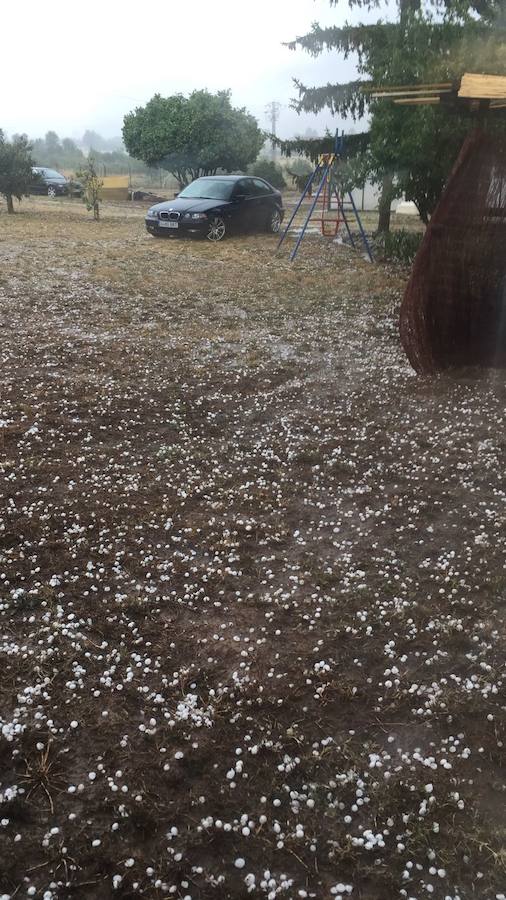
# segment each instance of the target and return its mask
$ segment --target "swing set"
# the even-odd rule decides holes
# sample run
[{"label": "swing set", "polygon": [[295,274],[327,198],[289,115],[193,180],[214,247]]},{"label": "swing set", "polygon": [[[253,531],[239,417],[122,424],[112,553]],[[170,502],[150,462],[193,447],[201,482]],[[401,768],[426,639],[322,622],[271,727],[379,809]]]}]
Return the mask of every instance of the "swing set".
[{"label": "swing set", "polygon": [[306,198],[310,198],[310,204],[295,244],[290,254],[290,261],[294,260],[311,221],[318,221],[322,236],[336,239],[343,224],[346,231],[347,239],[353,248],[357,250],[357,238],[350,227],[350,220],[354,220],[359,234],[359,238],[368,259],[373,262],[372,252],[351,191],[344,191],[339,187],[338,172],[344,149],[344,136],[336,133],[334,152],[320,155],[316,167],[310,175],[300,198],[280,237],[277,249],[283,244]]}]

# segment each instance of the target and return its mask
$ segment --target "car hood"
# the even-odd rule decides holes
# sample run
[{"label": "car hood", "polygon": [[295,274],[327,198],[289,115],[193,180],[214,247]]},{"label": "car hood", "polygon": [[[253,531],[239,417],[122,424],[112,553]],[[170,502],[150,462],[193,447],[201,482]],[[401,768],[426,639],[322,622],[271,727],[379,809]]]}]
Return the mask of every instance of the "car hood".
[{"label": "car hood", "polygon": [[158,212],[165,211],[169,211],[178,212],[182,214],[189,212],[205,212],[209,210],[214,209],[228,205],[230,201],[202,198],[175,198],[174,200],[162,202],[155,205],[149,208]]}]

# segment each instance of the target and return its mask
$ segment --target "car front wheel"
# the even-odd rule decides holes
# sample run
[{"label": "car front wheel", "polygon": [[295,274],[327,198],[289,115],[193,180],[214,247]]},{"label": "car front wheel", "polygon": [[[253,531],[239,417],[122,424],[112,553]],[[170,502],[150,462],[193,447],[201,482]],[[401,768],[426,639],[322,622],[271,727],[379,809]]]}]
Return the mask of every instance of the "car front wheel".
[{"label": "car front wheel", "polygon": [[266,225],[266,229],[269,233],[274,234],[278,234],[281,226],[281,214],[277,208],[270,212],[267,221]]},{"label": "car front wheel", "polygon": [[47,190],[47,196],[51,198],[55,198],[56,196],[56,190],[54,186],[49,186]]},{"label": "car front wheel", "polygon": [[221,241],[226,235],[226,224],[222,217],[213,217],[210,221],[206,236],[209,241],[216,242]]}]

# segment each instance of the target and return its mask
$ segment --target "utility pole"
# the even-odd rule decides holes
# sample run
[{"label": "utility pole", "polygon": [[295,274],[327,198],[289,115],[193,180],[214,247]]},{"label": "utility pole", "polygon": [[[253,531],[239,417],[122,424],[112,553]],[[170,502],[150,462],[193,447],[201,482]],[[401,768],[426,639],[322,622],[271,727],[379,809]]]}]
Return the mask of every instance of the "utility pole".
[{"label": "utility pole", "polygon": [[[276,101],[272,101],[265,107],[265,112],[270,120],[271,126],[271,133],[275,138],[277,135],[277,124],[282,104]],[[276,159],[277,147],[273,142],[272,147],[272,157],[274,161]]]}]

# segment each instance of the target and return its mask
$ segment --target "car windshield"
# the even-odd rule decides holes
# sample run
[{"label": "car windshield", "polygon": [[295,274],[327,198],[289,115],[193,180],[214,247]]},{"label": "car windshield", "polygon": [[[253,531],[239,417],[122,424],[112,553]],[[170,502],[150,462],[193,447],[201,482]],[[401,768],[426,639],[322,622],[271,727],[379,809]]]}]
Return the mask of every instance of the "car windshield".
[{"label": "car windshield", "polygon": [[64,181],[65,177],[58,172],[54,170],[45,168],[47,169],[42,169],[42,173],[46,178],[56,179]]},{"label": "car windshield", "polygon": [[186,187],[178,196],[182,198],[194,198],[224,200],[230,199],[236,181],[219,178],[202,178],[196,180]]}]

